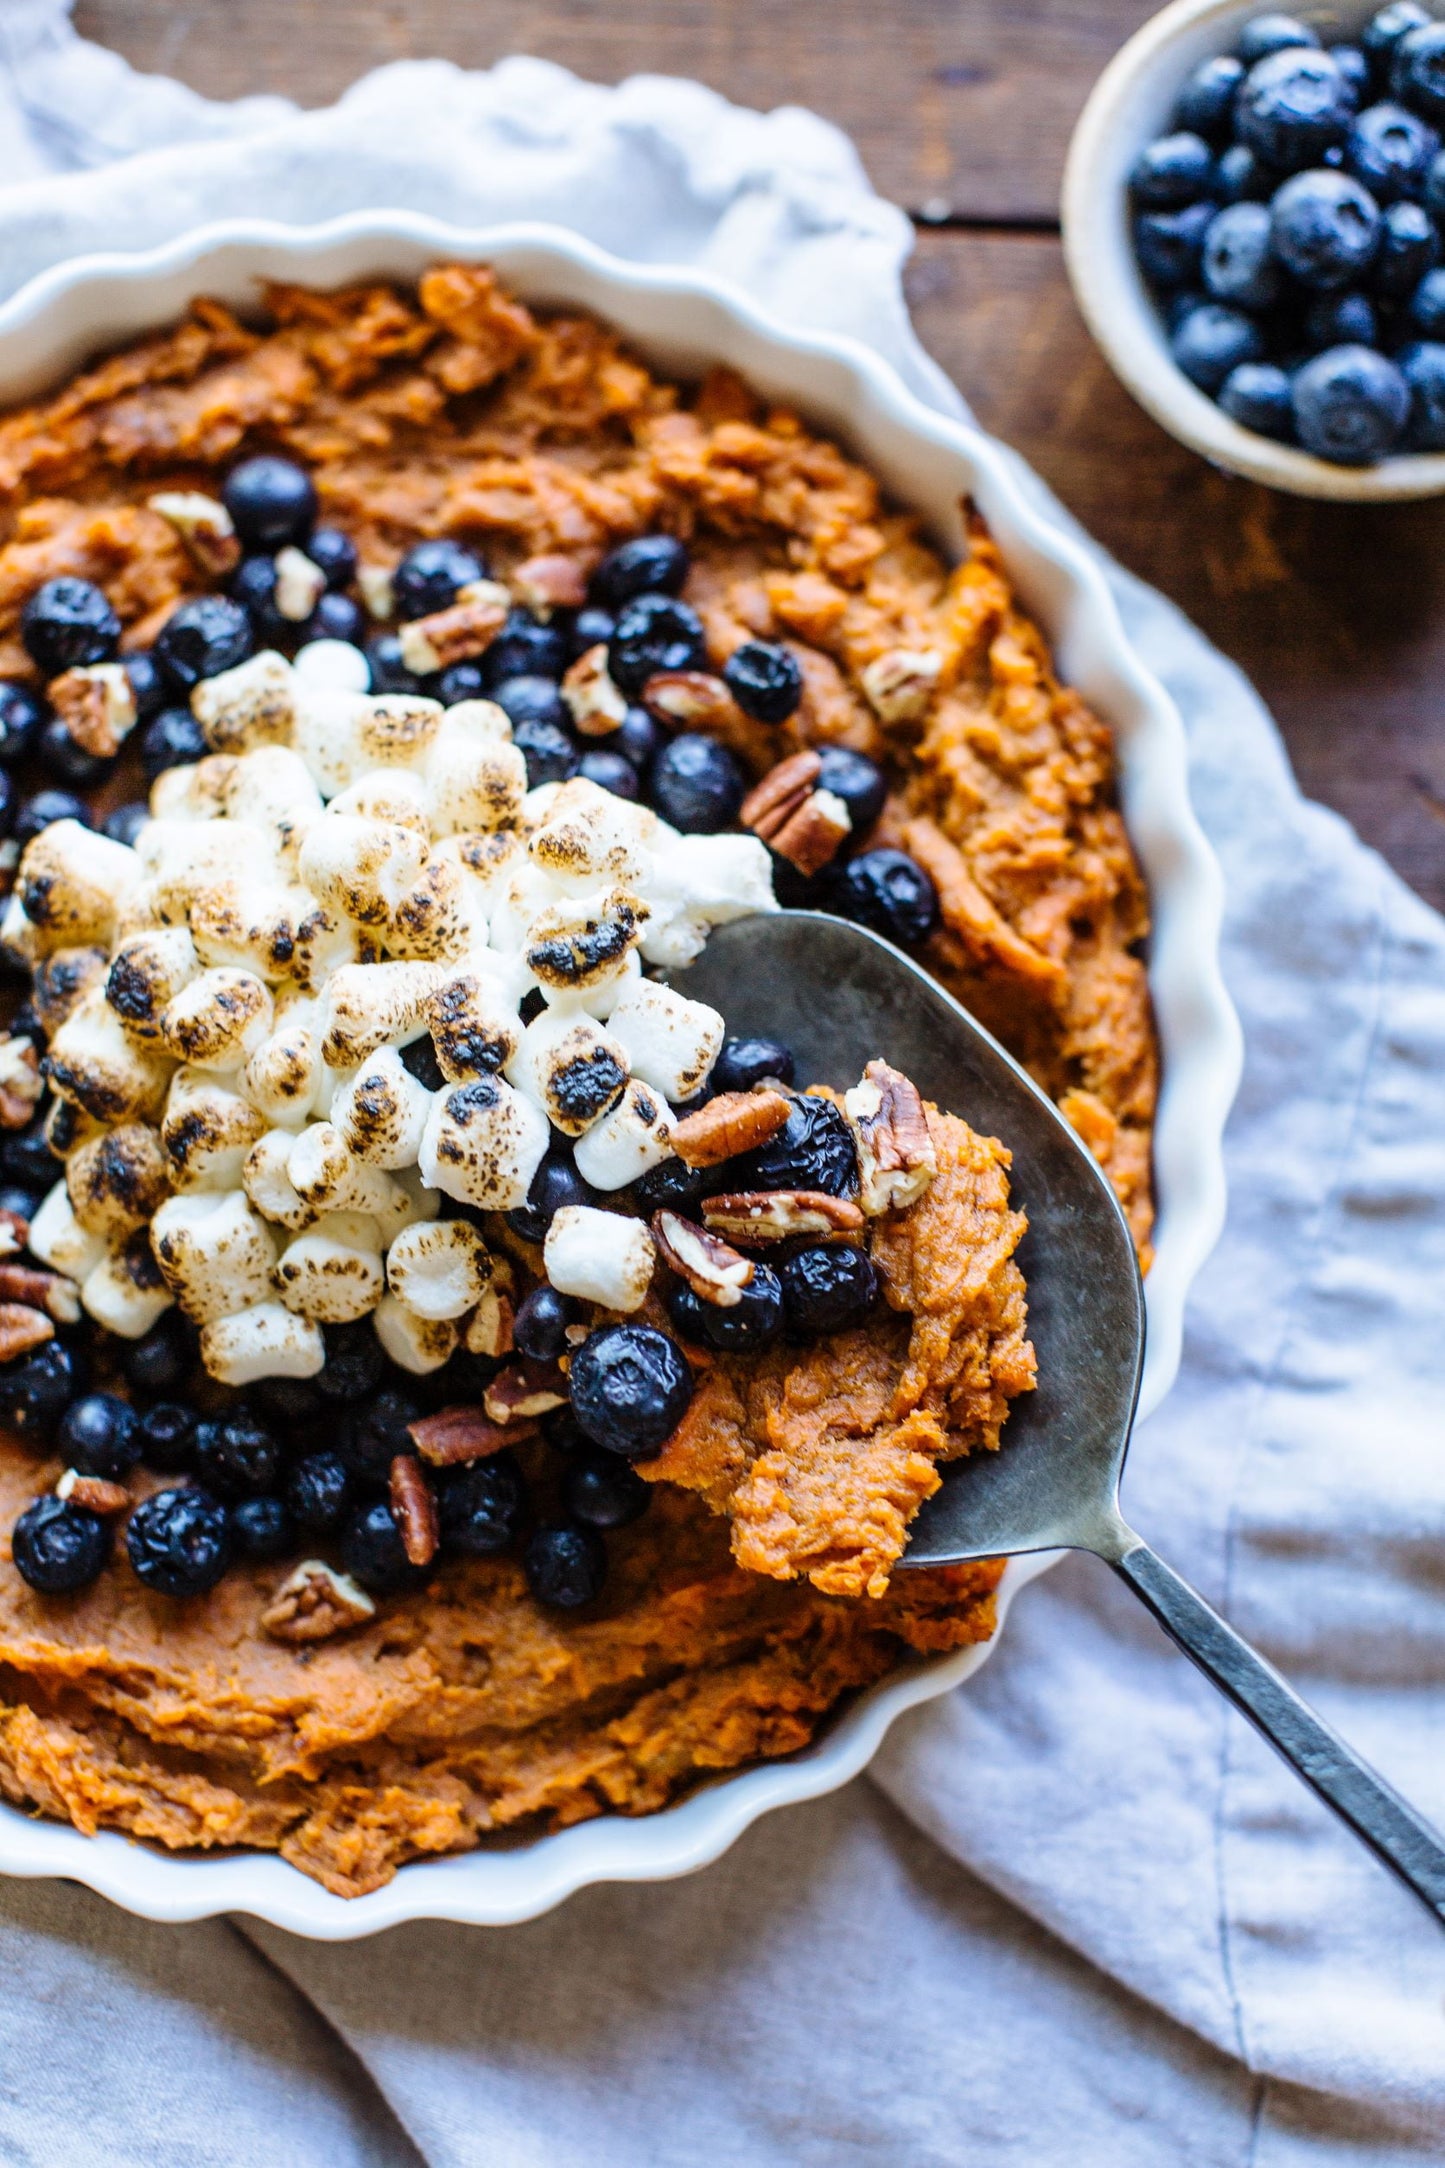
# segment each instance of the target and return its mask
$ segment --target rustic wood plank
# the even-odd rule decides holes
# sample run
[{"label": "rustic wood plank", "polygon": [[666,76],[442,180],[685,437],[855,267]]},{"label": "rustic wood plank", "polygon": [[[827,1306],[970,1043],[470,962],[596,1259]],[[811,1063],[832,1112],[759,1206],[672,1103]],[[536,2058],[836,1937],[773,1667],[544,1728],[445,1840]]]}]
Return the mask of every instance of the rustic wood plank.
[{"label": "rustic wood plank", "polygon": [[513,51],[539,54],[594,80],[613,82],[639,70],[696,77],[743,104],[767,109],[790,101],[810,106],[851,132],[879,189],[910,208],[991,220],[1051,219],[1067,136],[1088,88],[1117,46],[1152,10],[1151,0],[900,0],[884,8],[868,0],[632,0],[625,7],[588,0],[159,0],[80,0],[75,19],[84,34],[114,47],[140,68],[179,76],[210,96],[230,98],[256,90],[287,94],[307,104],[328,102],[367,68],[401,58],[439,56],[480,68]]}]

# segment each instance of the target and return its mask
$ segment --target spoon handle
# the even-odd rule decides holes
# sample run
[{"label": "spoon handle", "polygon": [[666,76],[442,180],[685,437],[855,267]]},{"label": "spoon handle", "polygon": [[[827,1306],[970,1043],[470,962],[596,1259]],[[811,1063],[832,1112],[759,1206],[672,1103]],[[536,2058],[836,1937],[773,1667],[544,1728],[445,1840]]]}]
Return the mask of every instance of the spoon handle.
[{"label": "spoon handle", "polygon": [[1445,1924],[1445,1840],[1310,1709],[1294,1689],[1146,1544],[1134,1537],[1124,1553],[1107,1561],[1140,1598],[1175,1642],[1248,1718],[1312,1788]]}]

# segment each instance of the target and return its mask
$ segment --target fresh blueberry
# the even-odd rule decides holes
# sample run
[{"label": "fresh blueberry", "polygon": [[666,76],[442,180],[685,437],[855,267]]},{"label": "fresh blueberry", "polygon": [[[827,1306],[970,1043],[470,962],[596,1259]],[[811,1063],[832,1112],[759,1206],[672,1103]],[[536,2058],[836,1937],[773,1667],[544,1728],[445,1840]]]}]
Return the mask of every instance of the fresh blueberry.
[{"label": "fresh blueberry", "polygon": [[1445,23],[1432,23],[1410,30],[1393,49],[1390,80],[1393,96],[1435,125],[1445,123]]},{"label": "fresh blueberry", "polygon": [[618,614],[634,599],[645,594],[680,595],[689,571],[688,553],[682,543],[665,533],[637,537],[614,548],[599,564],[590,583],[590,601]]},{"label": "fresh blueberry", "polygon": [[1438,341],[1445,337],[1445,267],[1430,270],[1419,282],[1411,295],[1406,314],[1408,324],[1413,332],[1425,340]]},{"label": "fresh blueberry", "polygon": [[632,1460],[655,1456],[681,1420],[692,1398],[693,1376],[676,1343],[650,1326],[620,1323],[595,1330],[573,1355],[569,1373],[570,1401],[578,1422],[593,1443]]},{"label": "fresh blueberry", "polygon": [[1211,223],[1205,235],[1201,256],[1202,280],[1214,300],[1245,311],[1270,308],[1279,297],[1283,277],[1271,249],[1271,220],[1268,208],[1260,202],[1238,202],[1223,208]]},{"label": "fresh blueberry", "polygon": [[160,1401],[143,1411],[139,1417],[139,1435],[140,1457],[145,1464],[163,1473],[180,1473],[193,1465],[197,1418],[194,1409],[180,1402]]},{"label": "fresh blueberry", "polygon": [[1369,277],[1372,289],[1386,301],[1398,301],[1408,296],[1440,259],[1440,236],[1433,221],[1418,203],[1403,200],[1390,205],[1383,213],[1379,248]]},{"label": "fresh blueberry", "polygon": [[274,1433],[257,1417],[242,1407],[221,1416],[197,1424],[194,1445],[195,1468],[203,1484],[226,1501],[266,1493],[275,1487],[280,1468],[280,1448]]},{"label": "fresh blueberry", "polygon": [[120,658],[135,701],[137,719],[143,723],[160,711],[170,696],[164,677],[150,650],[138,650]]},{"label": "fresh blueberry", "polygon": [[1356,106],[1362,106],[1370,91],[1371,81],[1370,63],[1362,49],[1357,45],[1337,44],[1326,49],[1344,79]]},{"label": "fresh blueberry", "polygon": [[935,925],[938,914],[937,890],[925,869],[904,853],[888,847],[865,852],[850,860],[838,880],[835,905],[841,914],[905,947],[922,942]]},{"label": "fresh blueberry", "polygon": [[821,763],[817,784],[842,800],[849,812],[854,840],[865,836],[880,816],[887,797],[887,779],[881,767],[867,756],[840,745],[818,747]]},{"label": "fresh blueberry", "polygon": [[106,816],[101,831],[112,840],[133,848],[141,830],[150,820],[148,805],[143,801],[137,800],[116,807]]},{"label": "fresh blueberry", "polygon": [[564,1206],[597,1203],[596,1195],[577,1170],[569,1148],[561,1138],[554,1138],[531,1183],[526,1204],[509,1211],[506,1216],[508,1226],[524,1239],[534,1242],[543,1241],[555,1213]]},{"label": "fresh blueberry", "polygon": [[294,462],[272,454],[250,458],[231,470],[222,487],[222,498],[240,539],[254,549],[277,549],[286,543],[301,542],[309,534],[317,514],[316,490],[307,472]]},{"label": "fresh blueberry", "polygon": [[1343,344],[1373,345],[1377,343],[1378,329],[1375,310],[1367,296],[1359,293],[1327,293],[1316,296],[1305,312],[1304,333],[1310,348],[1316,351]]},{"label": "fresh blueberry", "polygon": [[50,1445],[65,1412],[78,1390],[78,1363],[75,1353],[59,1340],[52,1340],[0,1371],[0,1424],[20,1435],[27,1443]]},{"label": "fresh blueberry", "polygon": [[195,684],[230,669],[248,657],[254,646],[251,620],[244,606],[229,597],[212,593],[180,604],[154,640],[154,653],[173,684],[188,693]]},{"label": "fresh blueberry", "polygon": [[1415,341],[1403,348],[1395,358],[1409,388],[1411,404],[1407,440],[1411,449],[1419,451],[1437,451],[1445,449],[1445,342]]},{"label": "fresh blueberry", "polygon": [[1233,370],[1222,386],[1218,396],[1220,407],[1242,426],[1263,435],[1286,441],[1294,434],[1293,398],[1289,375],[1282,369],[1269,363],[1245,363]]},{"label": "fresh blueberry", "polygon": [[148,780],[153,781],[161,773],[176,766],[194,763],[207,756],[209,748],[200,725],[186,707],[174,707],[163,710],[146,728],[140,741],[140,755],[143,770]]},{"label": "fresh blueberry", "polygon": [[229,593],[235,601],[246,609],[256,636],[266,645],[273,646],[292,641],[298,629],[294,622],[282,616],[276,605],[275,592],[277,577],[275,558],[269,555],[252,555],[243,559],[229,581]]},{"label": "fresh blueberry", "polygon": [[74,667],[98,663],[114,657],[122,628],[116,612],[100,588],[84,579],[62,576],[46,581],[28,597],[21,614],[21,635],[28,654],[45,677],[55,677]]},{"label": "fresh blueberry", "polygon": [[747,780],[734,754],[718,740],[701,733],[682,733],[668,743],[654,760],[648,779],[648,793],[652,803],[665,820],[684,833],[714,834],[733,826],[747,789]]},{"label": "fresh blueberry", "polygon": [[678,1157],[672,1155],[639,1176],[631,1186],[631,1195],[638,1209],[646,1216],[659,1209],[686,1210],[700,1199],[707,1185],[707,1170],[690,1168]]},{"label": "fresh blueberry", "polygon": [[446,1081],[438,1060],[434,1042],[428,1032],[400,1047],[399,1054],[404,1068],[429,1091],[441,1090]]},{"label": "fresh blueberry", "polygon": [[239,1556],[257,1562],[271,1562],[289,1555],[296,1547],[295,1525],[285,1503],[277,1497],[269,1496],[244,1500],[230,1509],[229,1528],[235,1550]]},{"label": "fresh blueberry", "polygon": [[441,673],[436,682],[436,696],[448,707],[464,702],[489,697],[483,663],[473,659],[457,662]]},{"label": "fresh blueberry", "polygon": [[1171,121],[1171,130],[1192,134],[1212,142],[1226,140],[1231,132],[1235,97],[1246,72],[1242,61],[1230,55],[1216,55],[1199,63],[1187,79],[1177,99]]},{"label": "fresh blueberry", "polygon": [[68,726],[59,714],[52,714],[44,724],[36,749],[37,762],[48,774],[60,781],[82,789],[93,785],[112,765],[111,758],[98,756],[83,749],[71,735]]},{"label": "fresh blueberry", "polygon": [[1180,208],[1212,193],[1214,158],[1208,144],[1198,135],[1186,131],[1161,137],[1147,144],[1136,161],[1129,178],[1130,191],[1137,205],[1153,209]]},{"label": "fresh blueberry", "polygon": [[862,1322],[878,1300],[879,1281],[876,1269],[865,1251],[848,1243],[816,1245],[796,1251],[778,1268],[789,1336],[805,1339],[850,1328]]},{"label": "fresh blueberry", "polygon": [[368,619],[364,610],[353,597],[327,589],[321,594],[310,617],[301,630],[300,637],[304,643],[324,639],[342,641],[359,646],[365,636]]},{"label": "fresh blueberry", "polygon": [[527,609],[513,608],[501,630],[485,651],[482,665],[487,685],[495,686],[512,677],[537,677],[555,680],[561,677],[570,660],[570,643],[564,630],[556,622],[542,623]]},{"label": "fresh blueberry", "polygon": [[630,705],[622,722],[608,741],[608,749],[622,755],[641,774],[645,774],[663,739],[662,731],[653,717],[641,705]]},{"label": "fresh blueberry", "polygon": [[515,730],[521,725],[541,723],[566,734],[570,724],[570,713],[553,679],[534,675],[507,677],[493,685],[491,696],[508,716]]},{"label": "fresh blueberry", "polygon": [[43,1199],[44,1191],[6,1182],[0,1182],[0,1212],[7,1213],[27,1223],[33,1219]]},{"label": "fresh blueberry", "polygon": [[650,677],[659,672],[704,669],[707,661],[704,631],[700,617],[688,604],[667,594],[645,593],[628,602],[620,614],[608,650],[609,674],[628,697],[639,695]]},{"label": "fresh blueberry", "polygon": [[523,720],[513,726],[513,741],[524,756],[528,788],[533,789],[547,782],[565,781],[579,773],[582,755],[576,744],[564,728],[555,722],[541,718]]},{"label": "fresh blueberry", "polygon": [[379,1386],[385,1367],[385,1354],[368,1319],[323,1327],[325,1362],[315,1381],[326,1399],[348,1402],[363,1399]]},{"label": "fresh blueberry", "polygon": [[0,680],[0,764],[8,768],[23,759],[33,749],[46,716],[45,706],[35,694],[21,686]]},{"label": "fresh blueberry", "polygon": [[1238,38],[1236,49],[1240,59],[1246,69],[1251,68],[1261,59],[1276,52],[1302,46],[1315,47],[1319,42],[1316,33],[1298,20],[1280,12],[1263,14],[1247,22]]},{"label": "fresh blueberry", "polygon": [[1238,138],[1279,172],[1293,172],[1316,163],[1331,146],[1343,144],[1353,117],[1353,101],[1348,84],[1329,55],[1313,47],[1296,45],[1270,53],[1252,65],[1235,103]]},{"label": "fresh blueberry", "polygon": [[1277,191],[1271,206],[1272,238],[1275,251],[1288,270],[1308,288],[1326,290],[1352,284],[1367,270],[1379,243],[1380,213],[1371,195],[1347,175],[1321,170],[1297,174]]},{"label": "fresh blueberry", "polygon": [[1409,32],[1429,25],[1433,18],[1419,0],[1391,0],[1391,4],[1381,8],[1365,27],[1360,40],[1367,58],[1383,73],[1388,73],[1394,49]]},{"label": "fresh blueberry", "polygon": [[579,1305],[572,1299],[543,1282],[528,1294],[516,1311],[513,1328],[514,1344],[523,1355],[539,1362],[554,1362],[568,1350],[567,1328],[579,1321]]},{"label": "fresh blueberry", "polygon": [[664,1297],[664,1305],[672,1331],[682,1341],[700,1348],[708,1346],[706,1315],[709,1306],[686,1284],[679,1282],[667,1291]]},{"label": "fresh blueberry", "polygon": [[774,726],[787,720],[799,707],[803,690],[802,671],[794,653],[782,644],[753,640],[739,645],[725,663],[722,675],[739,707],[754,719]]},{"label": "fresh blueberry", "polygon": [[46,787],[21,802],[14,820],[13,835],[22,848],[46,827],[60,820],[75,820],[86,826],[91,825],[90,812],[84,801],[70,791]]},{"label": "fresh blueberry", "polygon": [[572,621],[569,639],[570,656],[575,659],[599,644],[606,646],[610,642],[616,627],[616,614],[599,606],[588,605],[576,613]]},{"label": "fresh blueberry", "polygon": [[325,576],[328,590],[336,593],[348,587],[355,578],[358,561],[355,545],[347,535],[334,528],[315,528],[306,545],[306,554]]},{"label": "fresh blueberry", "polygon": [[1221,202],[1226,204],[1267,199],[1273,192],[1277,179],[1245,144],[1232,144],[1219,158],[1217,170],[1217,193]]},{"label": "fresh blueberry", "polygon": [[1442,148],[1437,133],[1404,107],[1388,101],[1370,106],[1356,116],[1345,143],[1345,170],[1383,206],[1399,198],[1419,196],[1432,161]]},{"label": "fresh blueberry", "polygon": [[622,754],[606,747],[588,749],[581,756],[578,773],[601,788],[626,800],[635,800],[640,796],[641,784],[637,769]]},{"label": "fresh blueberry", "polygon": [[341,1449],[342,1456],[353,1474],[367,1481],[385,1482],[394,1458],[416,1450],[408,1429],[422,1414],[419,1402],[408,1392],[388,1388],[367,1399],[357,1412],[355,1422]]},{"label": "fresh blueberry", "polygon": [[514,1455],[505,1449],[444,1476],[439,1486],[438,1501],[441,1541],[449,1551],[475,1557],[495,1556],[507,1550],[516,1540],[526,1519],[527,1490]]},{"label": "fresh blueberry", "polygon": [[1144,213],[1135,220],[1134,231],[1135,249],[1142,272],[1156,286],[1166,289],[1185,285],[1197,275],[1204,236],[1217,212],[1213,202],[1200,202],[1179,211]]},{"label": "fresh blueberry", "polygon": [[366,643],[365,651],[371,672],[373,693],[393,692],[413,694],[423,692],[422,680],[404,664],[399,635],[384,631],[375,635]]},{"label": "fresh blueberry", "polygon": [[1410,413],[1411,399],[1409,385],[1398,366],[1370,348],[1347,344],[1327,351],[1304,364],[1294,377],[1295,420],[1300,443],[1319,456],[1343,464],[1366,464],[1388,453],[1401,439]]},{"label": "fresh blueberry", "polygon": [[571,1519],[604,1530],[628,1525],[644,1515],[651,1501],[651,1487],[634,1469],[614,1455],[585,1452],[573,1457],[563,1478],[563,1496]]},{"label": "fresh blueberry", "polygon": [[591,1602],[600,1594],[606,1578],[607,1558],[604,1543],[594,1528],[584,1524],[564,1524],[538,1529],[528,1543],[522,1560],[530,1593],[541,1605],[571,1610]]},{"label": "fresh blueberry", "polygon": [[485,565],[473,551],[452,540],[446,538],[420,542],[404,555],[393,574],[393,599],[396,616],[404,621],[424,617],[448,608],[455,600],[459,589],[487,576]]},{"label": "fresh blueberry", "polygon": [[123,1344],[121,1366],[128,1383],[138,1391],[162,1394],[172,1391],[183,1383],[192,1366],[195,1354],[192,1339],[178,1311],[166,1311],[140,1339]]},{"label": "fresh blueberry", "polygon": [[726,1307],[703,1303],[703,1330],[707,1344],[720,1352],[760,1351],[776,1341],[783,1327],[783,1294],[778,1275],[769,1265],[755,1261],[752,1279],[741,1289],[738,1304]]},{"label": "fresh blueberry", "polygon": [[361,1509],[352,1519],[340,1540],[343,1568],[366,1589],[375,1594],[389,1594],[417,1584],[422,1574],[409,1560],[390,1505],[383,1499]]},{"label": "fresh blueberry", "polygon": [[84,1474],[115,1482],[124,1481],[142,1457],[143,1443],[138,1417],[127,1401],[108,1393],[91,1393],[73,1401],[61,1419],[56,1436],[56,1451],[68,1464]]},{"label": "fresh blueberry", "polygon": [[795,1062],[792,1050],[781,1042],[758,1036],[730,1036],[725,1038],[709,1079],[710,1090],[717,1093],[749,1091],[768,1080],[791,1085],[795,1076]]},{"label": "fresh blueberry", "polygon": [[74,1594],[94,1582],[109,1559],[112,1538],[107,1522],[95,1513],[52,1495],[39,1498],[21,1513],[13,1529],[11,1543],[13,1562],[23,1581],[44,1595]]},{"label": "fresh blueberry", "polygon": [[351,1502],[351,1481],[346,1463],[337,1452],[329,1449],[307,1454],[295,1463],[288,1476],[285,1488],[286,1503],[296,1523],[308,1532],[325,1532],[339,1526]]},{"label": "fresh blueberry", "polygon": [[126,1534],[126,1546],[132,1568],[146,1587],[176,1599],[203,1594],[217,1585],[231,1564],[232,1546],[227,1510],[219,1501],[200,1489],[171,1489],[159,1491],[141,1503],[131,1515]]},{"label": "fresh blueberry", "polygon": [[7,1181],[44,1193],[54,1185],[59,1173],[55,1158],[50,1152],[45,1130],[46,1118],[44,1112],[25,1130],[0,1136],[0,1172]]},{"label": "fresh blueberry", "polygon": [[313,1438],[323,1420],[328,1427],[338,1420],[334,1410],[330,1410],[312,1379],[271,1377],[258,1380],[253,1389],[254,1397],[267,1419],[293,1437]]},{"label": "fresh blueberry", "polygon": [[1445,151],[1441,151],[1431,163],[1426,176],[1423,193],[1423,200],[1426,211],[1438,222],[1445,221]]},{"label": "fresh blueberry", "polygon": [[1209,301],[1192,310],[1177,327],[1170,341],[1170,350],[1180,370],[1204,391],[1215,393],[1231,370],[1243,362],[1263,358],[1266,340],[1259,326],[1242,312]]},{"label": "fresh blueberry", "polygon": [[857,1160],[853,1132],[835,1103],[821,1096],[805,1093],[794,1096],[786,1124],[761,1146],[727,1163],[727,1188],[731,1190],[807,1189],[841,1197],[850,1196],[858,1185]]}]

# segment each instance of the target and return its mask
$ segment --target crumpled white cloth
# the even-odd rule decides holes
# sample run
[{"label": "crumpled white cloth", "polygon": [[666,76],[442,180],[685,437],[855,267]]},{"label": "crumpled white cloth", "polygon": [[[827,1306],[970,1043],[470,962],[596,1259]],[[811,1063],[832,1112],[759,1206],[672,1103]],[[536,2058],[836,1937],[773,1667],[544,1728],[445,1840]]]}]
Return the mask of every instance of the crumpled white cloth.
[{"label": "crumpled white cloth", "polygon": [[[1445,2160],[1445,1939],[1186,1665],[1100,1564],[1074,1558],[1024,1593],[996,1657],[973,1684],[900,1724],[865,1784],[764,1822],[710,1871],[671,1886],[590,1890],[531,1926],[487,1931],[427,1925],[330,1948],[240,1921],[157,1929],[66,1885],[0,1889],[0,2154],[37,2163],[483,2163],[510,2168],[988,2163],[988,2168],[1356,2168]],[[1445,1822],[1445,1345],[1438,1314],[1445,1269],[1445,928],[1335,816],[1300,800],[1270,721],[1245,681],[1162,599],[1110,565],[1132,638],[1178,699],[1190,731],[1194,796],[1228,879],[1227,975],[1246,1028],[1248,1067],[1229,1138],[1230,1222],[1195,1294],[1181,1381],[1136,1441],[1125,1492],[1132,1518],[1420,1806]],[[216,107],[74,38],[61,0],[0,0],[0,291],[78,249],[145,244],[236,207],[299,221],[384,202],[476,221],[521,213],[563,220],[624,254],[707,262],[786,315],[869,337],[929,399],[961,403],[912,338],[899,292],[907,222],[872,195],[849,144],[806,112],[742,113],[696,85],[646,77],[603,91],[529,59],[470,76],[438,62],[386,68],[316,115],[269,98]]]}]

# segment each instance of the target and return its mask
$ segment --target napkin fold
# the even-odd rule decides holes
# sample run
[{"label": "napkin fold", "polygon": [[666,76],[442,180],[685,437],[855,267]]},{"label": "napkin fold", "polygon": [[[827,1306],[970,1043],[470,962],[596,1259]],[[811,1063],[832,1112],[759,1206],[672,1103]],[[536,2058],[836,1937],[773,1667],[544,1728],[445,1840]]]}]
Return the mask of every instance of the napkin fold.
[{"label": "napkin fold", "polygon": [[[129,1919],[72,1886],[9,1884],[0,1897],[0,2152],[32,2161],[527,2164],[955,2163],[1380,2168],[1445,2159],[1445,1939],[1190,1668],[1097,1561],[1073,1558],[1022,1594],[996,1656],[970,1685],[902,1721],[863,1783],[763,1822],[712,1869],[675,1885],[587,1890],[544,1920],[504,1931],[417,1924],[361,1945],[315,1945],[242,1919],[167,1930]],[[1246,1030],[1247,1070],[1228,1138],[1229,1222],[1193,1296],[1180,1382],[1134,1443],[1125,1497],[1133,1521],[1419,1806],[1445,1824],[1445,1344],[1437,1318],[1445,1265],[1445,927],[1338,818],[1299,797],[1271,721],[1245,680],[1172,606],[1101,555],[1132,640],[1186,717],[1195,802],[1227,876],[1226,974]],[[604,90],[529,58],[470,75],[439,61],[384,67],[319,114],[268,97],[217,106],[75,37],[63,0],[0,0],[0,292],[81,249],[144,246],[235,208],[305,224],[362,205],[406,206],[463,222],[532,215],[569,224],[624,256],[703,263],[792,320],[869,338],[923,397],[957,413],[963,402],[914,339],[900,293],[908,222],[872,193],[851,146],[808,112],[746,113],[697,85],[647,76]]]}]

